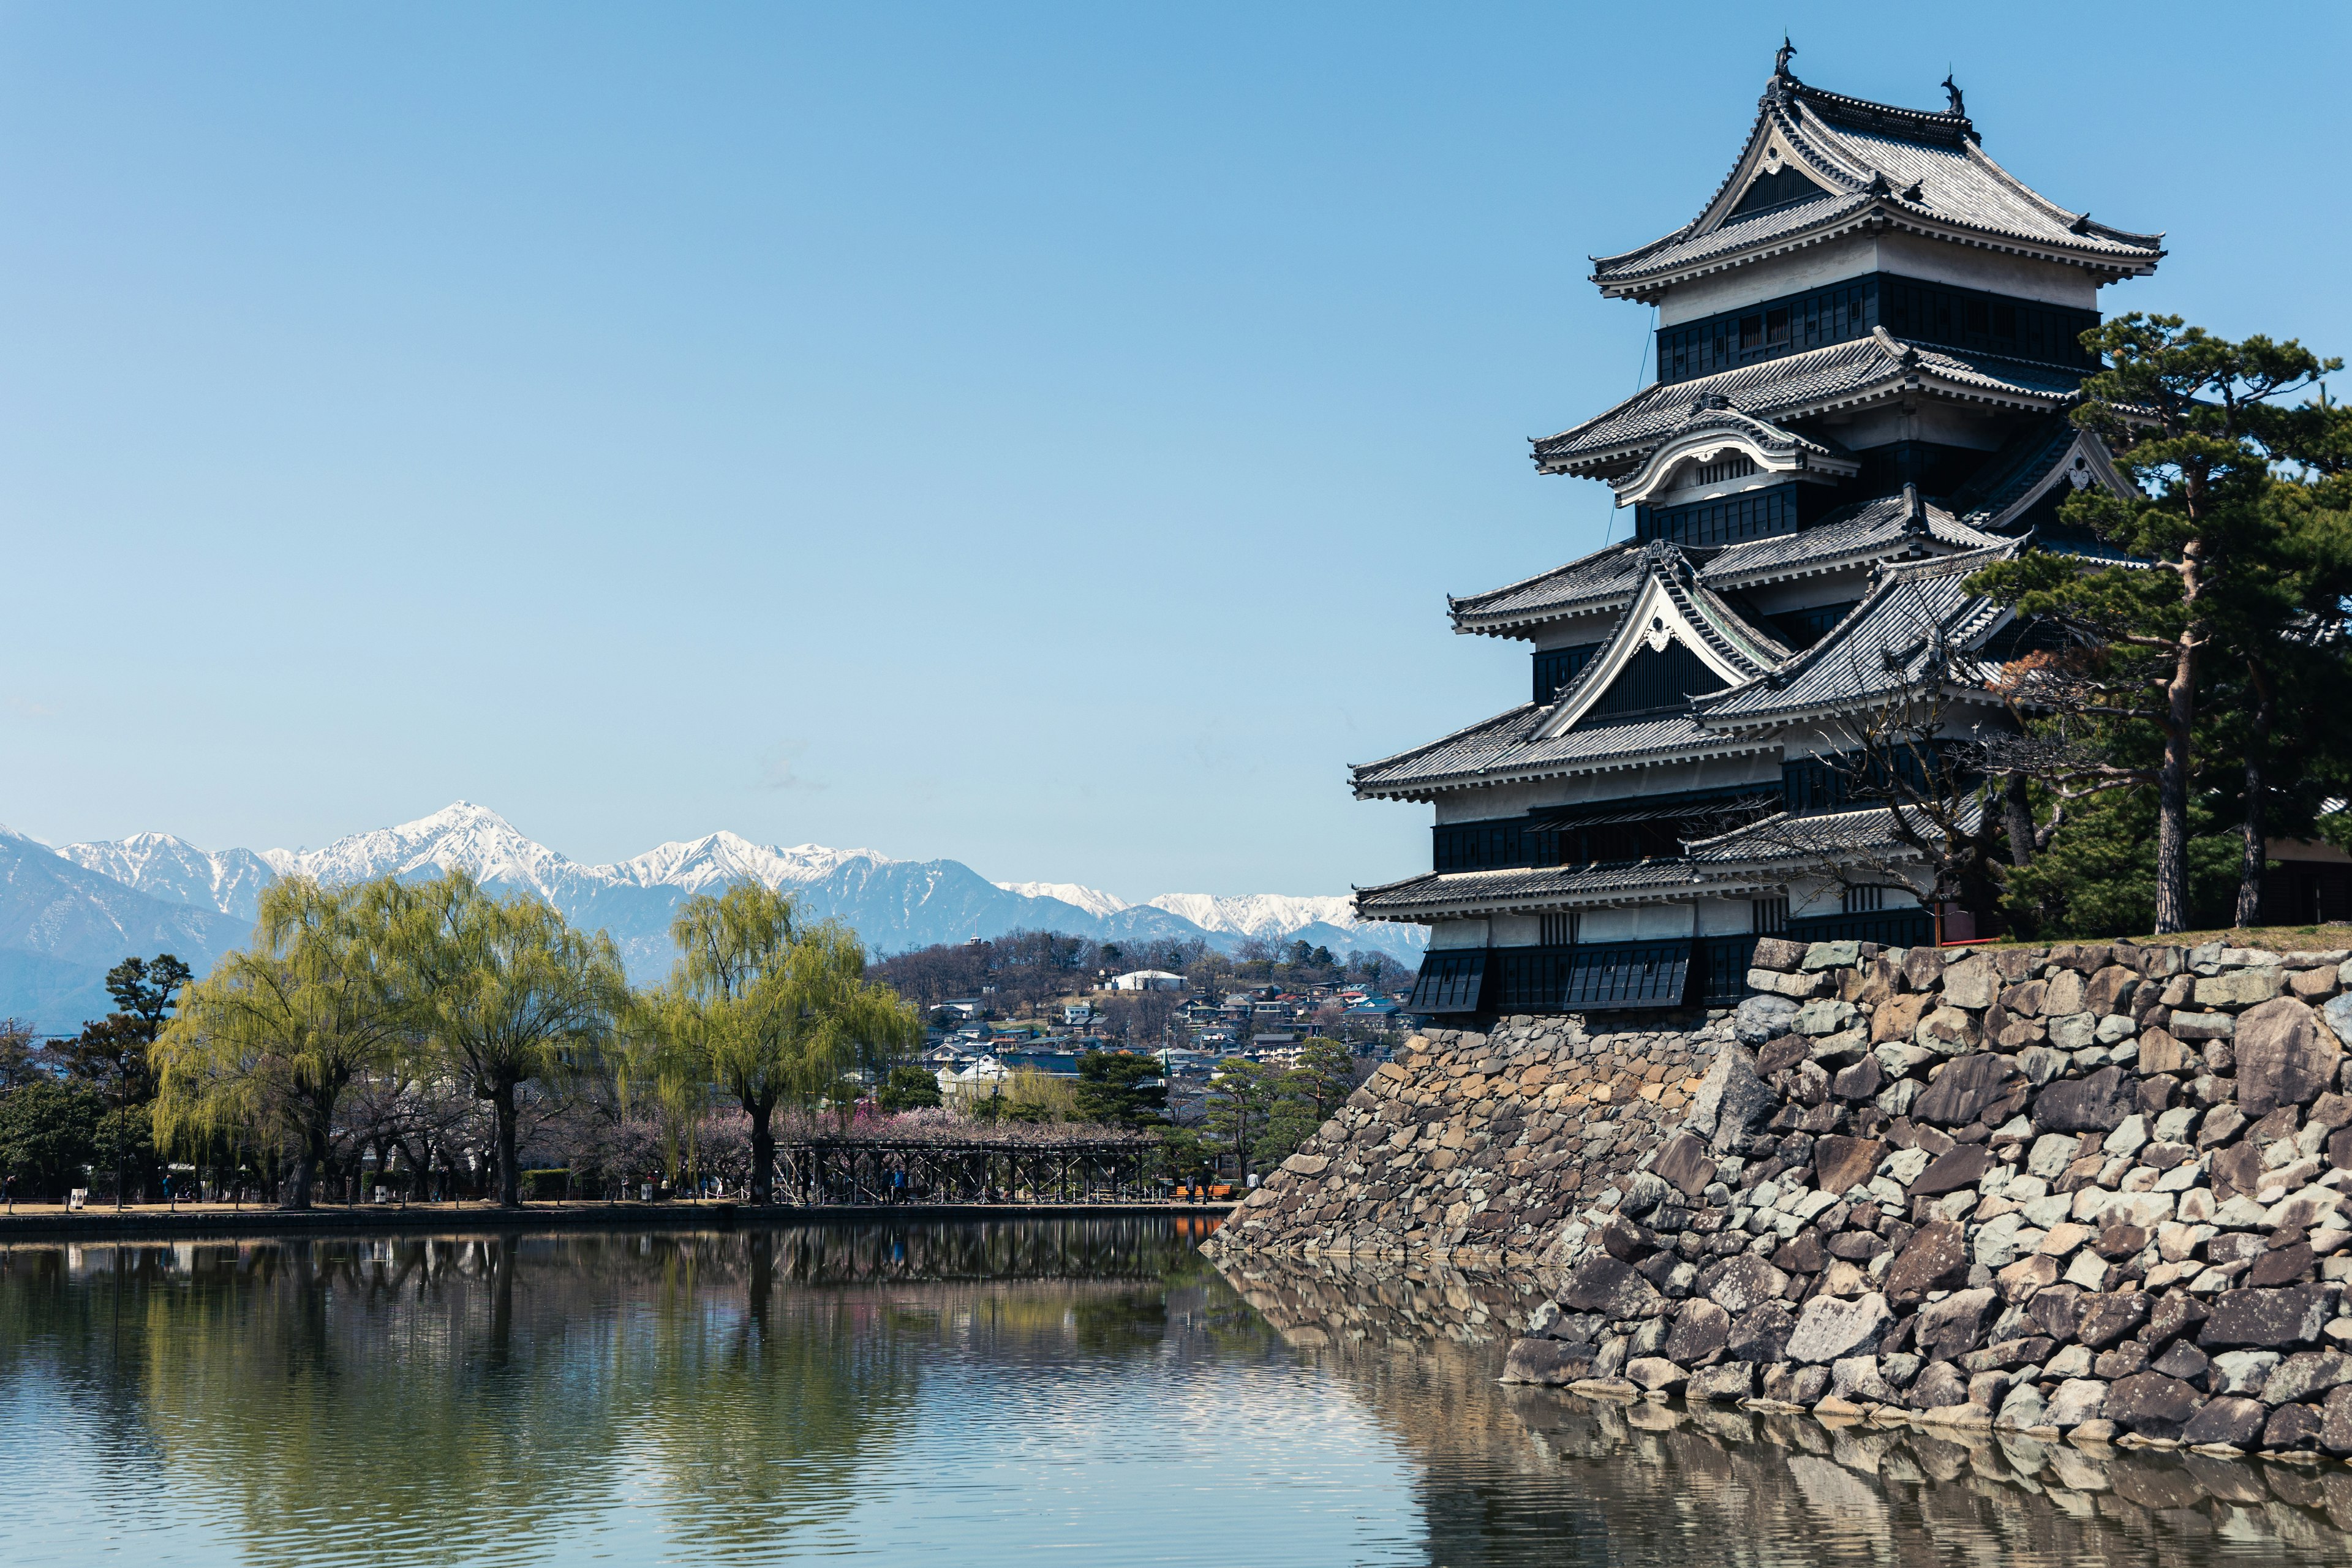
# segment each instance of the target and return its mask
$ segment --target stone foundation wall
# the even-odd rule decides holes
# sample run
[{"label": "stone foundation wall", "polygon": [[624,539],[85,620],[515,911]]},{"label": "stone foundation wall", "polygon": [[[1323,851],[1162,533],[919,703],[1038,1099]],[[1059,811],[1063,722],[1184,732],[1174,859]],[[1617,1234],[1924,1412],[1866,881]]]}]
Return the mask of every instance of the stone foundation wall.
[{"label": "stone foundation wall", "polygon": [[1656,1117],[1657,1148],[1557,1224],[1561,1284],[1510,1354],[1514,1378],[1780,1406],[2217,1448],[2352,1452],[2352,1325],[2343,1283],[2352,1273],[2352,1101],[2345,1093],[2342,1041],[2352,1040],[2352,966],[2346,954],[2116,944],[1958,952],[1760,942],[1748,998],[1676,1125]]},{"label": "stone foundation wall", "polygon": [[1482,1263],[1531,1263],[1558,1242],[1565,1216],[1615,1205],[1623,1182],[1681,1125],[1719,1047],[1732,1037],[1730,1017],[1692,1016],[1678,1028],[1615,1029],[1573,1017],[1505,1017],[1487,1032],[1428,1031],[1375,1075],[1219,1229],[1212,1246],[1224,1251],[1420,1258]]}]

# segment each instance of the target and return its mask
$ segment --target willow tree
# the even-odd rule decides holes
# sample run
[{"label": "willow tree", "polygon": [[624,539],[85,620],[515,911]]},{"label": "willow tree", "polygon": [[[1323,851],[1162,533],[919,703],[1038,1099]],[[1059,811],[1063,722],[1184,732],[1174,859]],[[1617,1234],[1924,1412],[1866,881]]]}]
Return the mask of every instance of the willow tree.
[{"label": "willow tree", "polygon": [[561,1074],[605,1040],[627,992],[615,944],[603,932],[581,934],[550,906],[532,898],[492,898],[461,868],[429,880],[382,889],[394,935],[397,987],[427,1074],[448,1078],[494,1110],[500,1205],[516,1208],[521,1201],[517,1154],[518,1090],[522,1084]]},{"label": "willow tree", "polygon": [[715,896],[697,895],[681,905],[671,930],[681,955],[667,985],[646,1004],[644,1028],[657,1080],[680,1112],[696,1112],[714,1088],[740,1105],[751,1121],[753,1203],[772,1202],[774,1158],[773,1113],[781,1103],[810,1104],[852,1070],[885,1067],[921,1037],[921,1025],[914,1008],[888,987],[866,980],[864,951],[853,931],[835,921],[803,924],[789,896],[745,880]]},{"label": "willow tree", "polygon": [[205,979],[184,990],[177,1012],[152,1047],[158,1068],[157,1133],[163,1142],[182,1142],[214,1133],[250,1133],[281,1142],[291,1157],[293,1175],[283,1206],[307,1210],[319,1170],[328,1158],[339,1100],[355,1079],[390,1064],[404,1036],[394,976],[390,906],[377,883],[327,889],[312,879],[297,878],[275,883],[261,898],[254,943],[225,956]]}]

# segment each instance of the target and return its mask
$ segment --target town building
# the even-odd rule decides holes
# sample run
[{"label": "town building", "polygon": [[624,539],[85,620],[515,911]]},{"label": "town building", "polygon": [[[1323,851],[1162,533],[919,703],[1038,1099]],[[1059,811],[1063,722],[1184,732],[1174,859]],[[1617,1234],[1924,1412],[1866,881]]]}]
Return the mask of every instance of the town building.
[{"label": "town building", "polygon": [[1816,89],[1795,77],[1784,46],[1732,172],[1684,229],[1592,265],[1601,293],[1656,308],[1654,379],[1617,406],[1532,445],[1538,471],[1609,483],[1622,520],[1622,542],[1520,581],[1449,602],[1456,633],[1522,640],[1532,657],[1527,698],[1451,735],[1351,770],[1358,797],[1431,803],[1435,816],[1430,871],[1357,895],[1362,917],[1427,924],[1432,942],[1407,1008],[1426,1015],[1654,1008],[1737,1001],[1759,933],[1915,943],[1940,934],[1884,800],[1857,786],[1856,746],[1874,712],[1932,687],[1939,743],[2009,721],[1986,687],[2025,628],[1965,584],[1972,573],[2028,546],[2114,555],[2059,524],[2060,501],[2084,485],[2129,491],[2101,443],[2068,419],[2095,360],[2078,340],[2100,321],[2099,289],[2154,270],[2162,237],[2116,228],[2043,198],[1990,157],[1954,84],[1940,112],[1892,107]]},{"label": "town building", "polygon": [[1108,983],[1108,989],[1119,991],[1137,991],[1150,990],[1181,991],[1186,987],[1187,982],[1182,974],[1161,970],[1138,970],[1115,976]]}]

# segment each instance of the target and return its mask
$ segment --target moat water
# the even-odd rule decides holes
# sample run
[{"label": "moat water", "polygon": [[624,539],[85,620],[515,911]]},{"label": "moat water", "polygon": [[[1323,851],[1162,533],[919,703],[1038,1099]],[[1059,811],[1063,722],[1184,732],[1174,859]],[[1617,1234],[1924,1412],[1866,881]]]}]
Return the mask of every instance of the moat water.
[{"label": "moat water", "polygon": [[1494,1381],[1532,1282],[1420,1270],[1240,1266],[1228,1279],[1200,1257],[1197,1221],[1111,1220],[512,1237],[462,1236],[0,1250],[0,1559],[11,1564],[762,1563],[824,1557],[940,1568],[1011,1563],[1286,1565],[1360,1564],[2197,1563],[2352,1556],[2352,1468],[2116,1454],[1666,1406],[1603,1405]]}]

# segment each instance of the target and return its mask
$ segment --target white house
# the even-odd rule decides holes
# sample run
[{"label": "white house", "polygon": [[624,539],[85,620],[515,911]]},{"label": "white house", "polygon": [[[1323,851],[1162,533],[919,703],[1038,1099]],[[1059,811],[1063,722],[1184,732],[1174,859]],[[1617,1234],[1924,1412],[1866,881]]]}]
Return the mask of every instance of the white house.
[{"label": "white house", "polygon": [[1159,970],[1140,970],[1123,973],[1113,978],[1109,984],[1112,989],[1123,991],[1142,991],[1146,990],[1180,991],[1186,987],[1187,982],[1182,974]]}]

